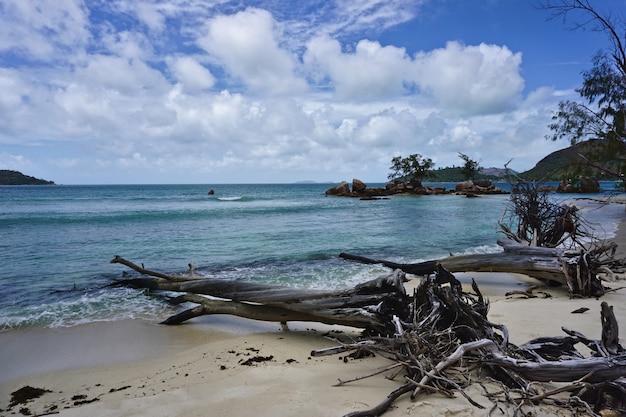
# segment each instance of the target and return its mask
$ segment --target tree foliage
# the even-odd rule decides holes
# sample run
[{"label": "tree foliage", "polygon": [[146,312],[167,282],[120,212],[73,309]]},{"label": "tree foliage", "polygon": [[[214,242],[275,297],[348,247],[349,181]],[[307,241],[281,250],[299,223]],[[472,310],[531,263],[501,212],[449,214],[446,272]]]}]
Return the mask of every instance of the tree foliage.
[{"label": "tree foliage", "polygon": [[465,154],[459,152],[459,157],[464,161],[464,165],[460,169],[460,171],[463,176],[465,180],[474,180],[477,174],[480,169],[479,163],[471,159]]},{"label": "tree foliage", "polygon": [[412,154],[407,157],[397,156],[393,158],[392,157],[390,169],[392,171],[388,176],[389,180],[399,179],[403,179],[411,181],[421,181],[426,175],[428,170],[429,170],[435,166],[431,158],[426,158],[419,154]]},{"label": "tree foliage", "polygon": [[549,126],[552,133],[546,137],[552,140],[568,139],[572,145],[588,139],[600,139],[603,145],[591,160],[585,157],[587,164],[603,171],[607,171],[603,162],[618,161],[618,171],[611,174],[620,174],[624,171],[626,159],[626,72],[626,22],[623,17],[617,17],[610,12],[602,13],[587,0],[545,0],[541,7],[551,13],[551,18],[560,18],[564,20],[571,15],[575,15],[578,19],[571,29],[589,29],[605,33],[611,46],[598,52],[592,59],[592,68],[583,72],[583,85],[575,91],[581,96],[582,102],[567,100],[559,103],[559,109],[552,115],[552,122]]}]

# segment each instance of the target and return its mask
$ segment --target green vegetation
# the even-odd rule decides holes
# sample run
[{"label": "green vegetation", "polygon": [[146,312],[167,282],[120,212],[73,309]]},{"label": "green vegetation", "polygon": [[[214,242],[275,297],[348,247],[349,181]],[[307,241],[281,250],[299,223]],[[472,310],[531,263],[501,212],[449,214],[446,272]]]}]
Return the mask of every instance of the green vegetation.
[{"label": "green vegetation", "polygon": [[428,171],[434,166],[432,159],[423,157],[419,154],[412,154],[404,158],[400,156],[392,158],[392,164],[390,168],[393,172],[388,175],[389,180],[402,179],[410,181],[415,181],[419,182],[426,176]]},{"label": "green vegetation", "polygon": [[459,152],[459,157],[464,161],[464,165],[461,167],[460,171],[463,176],[465,180],[474,180],[476,176],[480,169],[478,162],[471,159],[465,154]]},{"label": "green vegetation", "polygon": [[605,148],[601,140],[589,140],[552,153],[541,160],[531,169],[518,175],[526,180],[545,181],[556,181],[567,179],[575,178],[579,176],[594,177],[600,180],[619,180],[619,177],[614,173],[618,171],[620,162],[615,160],[603,160],[598,150]]},{"label": "green vegetation", "polygon": [[394,180],[398,179],[408,181],[414,181],[421,182],[423,179],[436,182],[461,182],[467,180],[496,180],[504,178],[506,169],[489,168],[491,169],[484,169],[479,166],[478,162],[471,159],[465,154],[459,153],[459,157],[464,161],[463,167],[449,167],[434,169],[434,164],[430,158],[425,158],[418,154],[412,154],[405,158],[398,156],[393,158],[391,167],[392,173],[388,175],[389,180]]},{"label": "green vegetation", "polygon": [[20,172],[11,170],[0,170],[0,185],[54,185],[54,182],[41,179],[38,179],[34,177],[25,175]]},{"label": "green vegetation", "polygon": [[565,20],[570,14],[579,18],[573,29],[589,29],[606,34],[610,47],[600,51],[593,57],[591,69],[583,72],[583,85],[576,90],[583,101],[579,102],[567,100],[559,103],[559,110],[552,115],[553,124],[548,125],[553,133],[547,137],[552,140],[567,139],[573,145],[592,139],[597,139],[585,149],[586,157],[579,158],[580,162],[571,168],[570,172],[585,176],[589,169],[594,169],[616,178],[620,177],[626,169],[626,22],[620,14],[601,14],[585,0],[544,0],[542,7],[551,12],[551,17]]},{"label": "green vegetation", "polygon": [[[454,166],[452,167],[439,168],[435,170],[431,170],[426,173],[425,180],[437,182],[461,182],[467,180],[461,172],[462,168]],[[474,180],[503,180],[506,176],[503,169],[489,168],[491,169],[480,169],[475,175]]]}]

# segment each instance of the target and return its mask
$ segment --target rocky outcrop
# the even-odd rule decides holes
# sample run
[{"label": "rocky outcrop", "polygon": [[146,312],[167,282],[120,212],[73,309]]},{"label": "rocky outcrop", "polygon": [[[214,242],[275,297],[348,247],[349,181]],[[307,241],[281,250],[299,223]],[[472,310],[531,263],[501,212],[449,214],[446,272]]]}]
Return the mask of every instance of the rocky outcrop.
[{"label": "rocky outcrop", "polygon": [[473,196],[487,194],[507,194],[509,193],[497,187],[489,180],[479,180],[475,181],[469,180],[456,184],[455,193],[469,196]]},{"label": "rocky outcrop", "polygon": [[344,181],[339,184],[327,190],[326,190],[325,194],[327,195],[344,196],[350,196],[351,193],[349,184],[345,181]]},{"label": "rocky outcrop", "polygon": [[365,200],[374,200],[397,194],[432,195],[435,194],[446,194],[451,192],[442,187],[425,187],[418,181],[405,182],[403,181],[395,181],[387,183],[385,187],[378,187],[368,188],[365,183],[358,179],[353,179],[352,184],[352,190],[346,181],[326,190],[325,194],[329,195],[355,197]]},{"label": "rocky outcrop", "polygon": [[560,181],[559,185],[556,192],[561,193],[597,193],[601,191],[600,185],[597,179],[592,177],[582,177],[576,180],[564,180]]}]

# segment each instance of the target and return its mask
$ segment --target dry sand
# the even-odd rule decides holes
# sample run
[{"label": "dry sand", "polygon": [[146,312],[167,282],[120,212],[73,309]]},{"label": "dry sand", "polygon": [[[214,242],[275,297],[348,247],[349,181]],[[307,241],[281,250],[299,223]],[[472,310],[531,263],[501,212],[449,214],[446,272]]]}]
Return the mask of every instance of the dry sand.
[{"label": "dry sand", "polygon": [[[401,383],[380,375],[339,387],[333,387],[339,378],[347,379],[370,373],[390,363],[379,357],[344,361],[338,356],[311,358],[310,350],[337,345],[332,339],[356,337],[358,333],[351,329],[302,323],[290,324],[291,331],[281,331],[279,324],[254,322],[233,317],[214,316],[197,319],[186,325],[170,327],[139,321],[96,323],[64,329],[45,329],[0,333],[0,415],[41,414],[51,413],[62,416],[338,416],[373,407]],[[565,289],[542,287],[536,290],[548,293],[553,297],[531,299],[505,298],[501,289],[542,283],[526,277],[509,274],[473,274],[456,274],[465,279],[474,275],[491,300],[490,320],[507,326],[513,343],[521,343],[540,336],[560,336],[562,326],[577,330],[591,338],[600,338],[600,302],[605,301],[614,306],[617,323],[626,323],[625,289],[606,294],[602,299],[569,299]],[[385,415],[390,417],[408,415],[433,416],[486,416],[491,404],[482,394],[482,389],[477,384],[467,391],[472,398],[487,407],[485,411],[472,407],[464,397],[446,398],[439,394],[422,395],[414,402],[402,397]],[[25,385],[48,390],[40,398],[9,408],[11,393]],[[570,415],[568,411],[544,407],[532,410],[537,415]],[[615,239],[622,249],[626,248],[626,227],[621,227]],[[582,314],[570,313],[582,306],[590,310]],[[509,415],[511,410],[498,410],[492,415]],[[503,280],[510,283],[505,287],[489,284]],[[623,281],[606,285],[616,288],[625,285]],[[245,361],[255,358],[259,361],[246,365]]]}]

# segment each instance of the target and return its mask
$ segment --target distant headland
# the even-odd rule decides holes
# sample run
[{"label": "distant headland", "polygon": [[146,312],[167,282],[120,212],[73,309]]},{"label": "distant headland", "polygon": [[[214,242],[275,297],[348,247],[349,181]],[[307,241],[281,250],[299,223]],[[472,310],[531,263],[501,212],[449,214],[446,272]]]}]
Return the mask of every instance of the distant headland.
[{"label": "distant headland", "polygon": [[22,173],[17,171],[11,170],[0,170],[0,185],[55,185],[54,181],[49,181],[22,174]]}]

